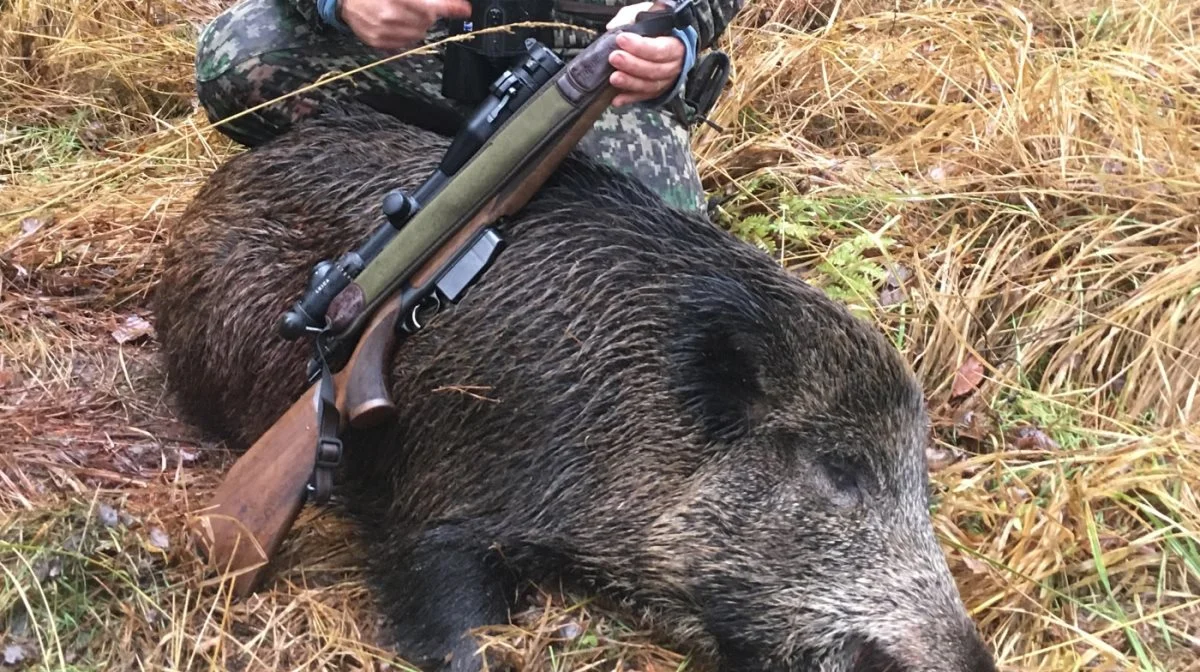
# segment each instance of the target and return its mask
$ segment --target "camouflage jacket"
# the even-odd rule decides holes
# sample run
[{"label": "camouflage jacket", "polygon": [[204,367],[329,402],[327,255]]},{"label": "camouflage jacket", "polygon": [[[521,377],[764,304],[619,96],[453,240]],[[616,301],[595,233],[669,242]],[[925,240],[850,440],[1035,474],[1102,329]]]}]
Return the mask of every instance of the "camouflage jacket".
[{"label": "camouflage jacket", "polygon": [[[639,3],[645,0],[554,0],[550,21],[572,24],[592,31],[603,32],[607,23],[622,6]],[[711,46],[723,33],[726,28],[743,6],[745,0],[693,0],[696,9],[698,36],[697,50],[701,51]],[[551,46],[555,49],[569,52],[586,47],[592,36],[585,32],[555,29]],[[317,11],[317,0],[288,0],[312,25],[325,27]],[[434,37],[439,33],[439,26],[435,26]]]}]

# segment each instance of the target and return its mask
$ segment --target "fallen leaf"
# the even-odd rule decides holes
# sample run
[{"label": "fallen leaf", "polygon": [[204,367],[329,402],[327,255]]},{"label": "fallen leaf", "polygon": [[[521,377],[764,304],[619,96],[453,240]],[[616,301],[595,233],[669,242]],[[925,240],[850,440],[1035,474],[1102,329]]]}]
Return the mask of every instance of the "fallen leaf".
[{"label": "fallen leaf", "polygon": [[79,138],[82,144],[89,149],[95,150],[103,146],[105,138],[109,132],[105,125],[99,121],[91,121],[79,134]]},{"label": "fallen leaf", "polygon": [[119,343],[122,344],[137,340],[152,333],[154,329],[149,322],[137,315],[131,315],[125,319],[121,326],[115,329],[112,333],[113,338]]},{"label": "fallen leaf", "polygon": [[0,368],[0,390],[10,386],[13,387],[18,387],[22,381],[21,380],[17,372],[3,368]]},{"label": "fallen leaf", "polygon": [[955,417],[954,429],[957,436],[971,439],[975,441],[981,441],[994,432],[995,425],[990,416],[984,411],[967,404],[957,410]]},{"label": "fallen leaf", "polygon": [[568,640],[573,640],[579,637],[583,630],[579,623],[572,621],[568,621],[559,627],[559,635]]},{"label": "fallen leaf", "polygon": [[49,562],[44,560],[38,560],[33,566],[33,572],[35,581],[39,583],[43,582],[48,578],[49,572]]},{"label": "fallen leaf", "polygon": [[929,470],[936,472],[947,467],[954,462],[954,454],[949,450],[944,448],[933,446],[926,447],[926,456]]},{"label": "fallen leaf", "polygon": [[1022,425],[1011,432],[1010,440],[1018,450],[1055,450],[1060,447],[1051,437],[1039,428],[1029,425]]},{"label": "fallen leaf", "polygon": [[905,295],[902,289],[885,289],[880,293],[879,302],[882,307],[888,307],[900,304],[905,299]]},{"label": "fallen leaf", "polygon": [[984,376],[984,367],[982,362],[972,354],[966,360],[957,372],[952,385],[951,394],[954,398],[964,396],[977,388]]},{"label": "fallen leaf", "polygon": [[885,278],[885,286],[889,288],[897,288],[901,287],[903,283],[912,277],[912,271],[903,265],[889,266]]},{"label": "fallen leaf", "polygon": [[100,503],[98,507],[98,517],[101,523],[106,527],[115,527],[119,521],[119,516],[116,510],[112,507],[104,503]]},{"label": "fallen leaf", "polygon": [[22,232],[25,236],[31,235],[40,229],[44,223],[42,220],[32,217],[28,217],[21,220],[20,224]]},{"label": "fallen leaf", "polygon": [[163,550],[168,550],[170,545],[168,536],[160,527],[153,527],[150,531],[149,535],[151,544],[156,548]]},{"label": "fallen leaf", "polygon": [[880,291],[879,304],[885,307],[900,304],[905,298],[906,294],[903,287],[904,282],[908,280],[912,274],[906,267],[902,266],[889,268],[885,279],[884,288]]},{"label": "fallen leaf", "polygon": [[26,659],[26,654],[24,648],[19,645],[10,645],[5,647],[3,654],[3,658],[5,665],[14,666]]},{"label": "fallen leaf", "polygon": [[979,575],[988,574],[988,565],[982,561],[969,555],[963,555],[962,559],[967,568],[974,574]]}]

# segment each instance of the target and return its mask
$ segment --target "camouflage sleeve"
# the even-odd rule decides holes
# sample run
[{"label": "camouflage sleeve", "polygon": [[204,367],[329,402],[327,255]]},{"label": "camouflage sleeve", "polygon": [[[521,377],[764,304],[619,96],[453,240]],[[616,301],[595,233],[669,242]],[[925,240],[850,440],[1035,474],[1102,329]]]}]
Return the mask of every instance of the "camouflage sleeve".
[{"label": "camouflage sleeve", "polygon": [[303,18],[305,22],[310,28],[319,33],[327,33],[337,31],[339,26],[326,21],[320,14],[320,0],[282,0],[289,6],[295,9]]},{"label": "camouflage sleeve", "polygon": [[712,46],[744,6],[744,0],[693,0],[696,11],[698,34],[697,50],[703,50]]},{"label": "camouflage sleeve", "polygon": [[317,13],[317,0],[283,0],[289,6],[303,17],[306,23],[314,28],[318,28],[324,24]]}]

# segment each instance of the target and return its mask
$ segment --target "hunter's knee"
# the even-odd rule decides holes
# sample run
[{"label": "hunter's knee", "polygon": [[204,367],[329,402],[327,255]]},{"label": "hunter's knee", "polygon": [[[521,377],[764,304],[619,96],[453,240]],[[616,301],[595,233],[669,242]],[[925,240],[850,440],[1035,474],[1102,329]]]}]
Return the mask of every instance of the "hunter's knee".
[{"label": "hunter's knee", "polygon": [[[290,92],[296,77],[284,63],[290,59],[276,57],[292,54],[304,46],[301,42],[311,33],[302,17],[277,0],[242,0],[212,20],[201,33],[196,46],[195,65],[196,89],[199,101],[211,122],[215,123]],[[217,129],[245,144],[255,144],[277,133],[288,115],[281,110],[262,110],[219,125]]]}]

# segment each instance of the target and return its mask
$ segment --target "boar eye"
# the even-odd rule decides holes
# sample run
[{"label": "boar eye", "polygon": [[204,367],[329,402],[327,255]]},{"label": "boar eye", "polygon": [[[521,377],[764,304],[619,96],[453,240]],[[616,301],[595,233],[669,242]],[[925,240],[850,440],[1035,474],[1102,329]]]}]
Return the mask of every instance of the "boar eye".
[{"label": "boar eye", "polygon": [[845,506],[853,506],[859,503],[864,495],[863,489],[865,473],[860,465],[840,457],[826,457],[820,460],[820,467],[821,475],[826,483],[830,497]]},{"label": "boar eye", "polygon": [[822,460],[822,464],[827,478],[838,491],[849,493],[858,489],[858,478],[853,466],[845,461],[835,458]]}]

